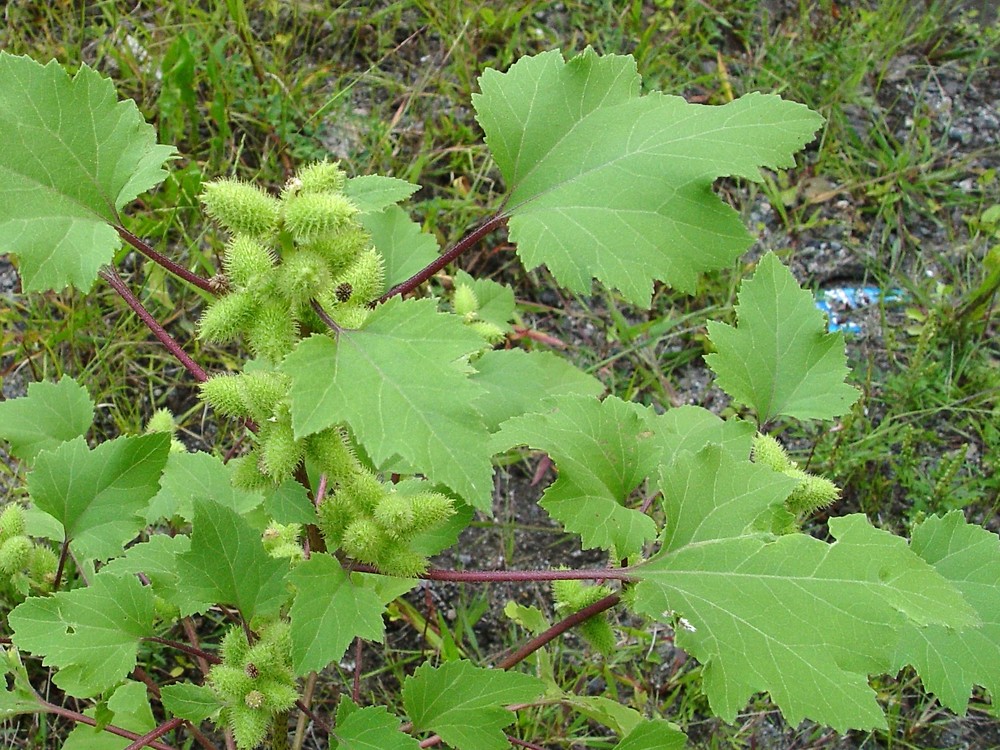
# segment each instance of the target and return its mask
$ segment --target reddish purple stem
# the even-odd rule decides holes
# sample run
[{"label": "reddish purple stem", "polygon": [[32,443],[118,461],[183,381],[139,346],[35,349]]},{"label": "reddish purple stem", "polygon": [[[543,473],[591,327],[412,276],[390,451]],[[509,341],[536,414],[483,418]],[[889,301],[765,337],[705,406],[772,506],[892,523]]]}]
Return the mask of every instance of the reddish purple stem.
[{"label": "reddish purple stem", "polygon": [[205,382],[208,378],[207,373],[190,357],[162,326],[144,307],[135,295],[131,292],[115,269],[105,266],[100,272],[100,276],[111,286],[165,347],[172,354],[177,358],[198,382]]}]

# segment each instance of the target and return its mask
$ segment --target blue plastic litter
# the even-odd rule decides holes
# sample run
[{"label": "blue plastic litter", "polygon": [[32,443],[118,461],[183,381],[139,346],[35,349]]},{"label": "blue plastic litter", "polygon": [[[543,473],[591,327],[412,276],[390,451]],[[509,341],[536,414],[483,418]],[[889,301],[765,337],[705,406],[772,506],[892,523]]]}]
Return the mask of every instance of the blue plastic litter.
[{"label": "blue plastic litter", "polygon": [[828,315],[828,328],[830,332],[843,331],[849,333],[859,333],[863,330],[859,324],[851,320],[851,313],[873,304],[898,302],[904,300],[905,294],[901,289],[883,290],[877,287],[843,287],[820,290],[817,293],[816,306]]}]

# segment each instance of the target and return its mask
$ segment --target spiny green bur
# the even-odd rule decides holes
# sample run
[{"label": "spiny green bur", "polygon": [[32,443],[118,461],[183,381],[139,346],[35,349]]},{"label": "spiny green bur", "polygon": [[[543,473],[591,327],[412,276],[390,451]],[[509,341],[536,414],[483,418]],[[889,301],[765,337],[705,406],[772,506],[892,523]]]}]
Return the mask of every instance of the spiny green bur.
[{"label": "spiny green bur", "polygon": [[7,504],[0,513],[0,592],[17,600],[21,600],[33,590],[44,593],[51,590],[58,561],[57,557],[47,545],[37,543],[26,535],[25,512],[20,504],[12,502]]},{"label": "spiny green bur", "polygon": [[785,501],[786,508],[793,514],[804,515],[826,506],[838,499],[841,491],[834,483],[823,477],[811,474],[801,469],[789,456],[781,444],[772,436],[759,433],[753,439],[753,458],[754,462],[768,467],[775,471],[795,479],[798,483]]},{"label": "spiny green bur", "polygon": [[291,708],[298,696],[291,664],[291,646],[289,626],[282,622],[274,622],[263,628],[256,643],[250,647],[241,628],[232,628],[224,638],[221,650],[222,663],[214,666],[208,675],[208,683],[225,704],[221,714],[233,732],[237,747],[241,750],[258,747],[264,742],[276,715]]},{"label": "spiny green bur", "polygon": [[455,513],[454,505],[451,499],[439,493],[427,491],[410,494],[402,494],[383,484],[369,472],[360,469],[344,477],[335,491],[319,507],[319,526],[330,548],[341,548],[354,559],[376,566],[383,574],[407,577],[420,574],[427,569],[428,559],[411,548],[417,534],[442,524]]},{"label": "spiny green bur", "polygon": [[359,209],[342,191],[347,177],[337,164],[325,162],[304,167],[285,187],[279,200],[254,186],[228,178],[207,184],[201,197],[207,213],[232,235],[225,249],[222,263],[226,293],[215,299],[199,320],[199,335],[205,340],[224,344],[242,337],[255,357],[277,364],[295,347],[303,330],[323,330],[327,328],[311,308],[311,301],[316,299],[340,326],[354,328],[363,324],[368,315],[367,304],[384,291],[384,258],[371,247],[371,238],[358,221]]},{"label": "spiny green bur", "polygon": [[[611,588],[606,586],[585,585],[581,580],[556,580],[552,585],[556,611],[564,615],[571,614],[591,605],[613,593]],[[616,644],[614,633],[604,613],[600,613],[589,618],[578,625],[578,631],[591,647],[603,654],[608,655],[614,652]]]}]

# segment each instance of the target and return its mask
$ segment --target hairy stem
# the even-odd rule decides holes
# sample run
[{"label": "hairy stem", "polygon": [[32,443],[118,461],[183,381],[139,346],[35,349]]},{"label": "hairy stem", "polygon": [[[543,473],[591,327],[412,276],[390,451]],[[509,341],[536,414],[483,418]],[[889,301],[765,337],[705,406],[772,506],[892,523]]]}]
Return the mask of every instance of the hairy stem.
[{"label": "hairy stem", "polygon": [[397,295],[403,295],[411,291],[461,255],[470,249],[486,235],[504,223],[507,217],[499,211],[489,219],[462,239],[451,248],[423,269],[415,274],[405,281],[395,286],[380,297],[376,302],[380,304]]},{"label": "hairy stem", "polygon": [[216,655],[198,648],[176,641],[171,640],[156,636],[146,636],[142,640],[159,643],[186,653],[200,660],[214,664],[219,664],[222,660]]},{"label": "hairy stem", "polygon": [[143,748],[152,746],[154,740],[175,729],[186,721],[178,717],[174,717],[166,721],[149,732],[143,735],[127,746],[124,750],[139,750]]},{"label": "hairy stem", "polygon": [[195,286],[214,295],[218,293],[218,289],[214,287],[211,281],[192,272],[156,251],[147,243],[120,225],[114,227],[123,240],[139,252],[174,275]]},{"label": "hairy stem", "polygon": [[[40,703],[43,711],[69,719],[75,722],[85,724],[96,727],[98,721],[81,713],[48,702],[40,699]],[[142,739],[143,736],[111,724],[103,726],[103,730],[110,733],[133,741]],[[175,750],[172,746],[153,741],[148,741],[138,747],[151,747],[157,750]]]},{"label": "hairy stem", "polygon": [[115,269],[106,266],[100,270],[100,276],[111,286],[165,347],[172,354],[177,358],[198,382],[203,382],[208,379],[207,373],[196,363],[192,359],[149,312],[144,307],[135,295],[131,292]]},{"label": "hairy stem", "polygon": [[571,628],[595,615],[612,608],[620,602],[620,595],[616,593],[607,596],[582,609],[568,616],[531,640],[496,665],[500,669],[509,669]]}]

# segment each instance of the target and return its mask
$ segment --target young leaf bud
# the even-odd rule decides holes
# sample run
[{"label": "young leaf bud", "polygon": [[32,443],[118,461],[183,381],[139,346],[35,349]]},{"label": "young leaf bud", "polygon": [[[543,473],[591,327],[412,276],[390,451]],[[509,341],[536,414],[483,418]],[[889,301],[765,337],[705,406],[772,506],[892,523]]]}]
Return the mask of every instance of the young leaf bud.
[{"label": "young leaf bud", "polygon": [[33,544],[27,536],[12,536],[0,545],[0,572],[11,575],[22,571],[27,565]]},{"label": "young leaf bud", "polygon": [[275,258],[273,252],[260,242],[252,237],[240,234],[233,237],[227,246],[223,259],[223,267],[230,282],[233,286],[243,288],[250,286],[261,276],[270,272],[275,264]]},{"label": "young leaf bud", "polygon": [[775,438],[758,432],[753,438],[752,451],[752,457],[754,462],[768,467],[777,472],[784,472],[794,465],[781,445]]},{"label": "young leaf bud", "polygon": [[410,498],[402,496],[394,492],[390,492],[383,496],[377,505],[374,512],[373,517],[379,528],[390,537],[397,540],[407,538],[411,536],[414,523],[414,512]]},{"label": "young leaf bud", "polygon": [[200,338],[205,341],[225,343],[235,340],[248,324],[257,305],[252,295],[244,291],[238,291],[216,298],[203,313],[198,325]]},{"label": "young leaf bud", "polygon": [[292,305],[298,307],[307,305],[311,299],[330,287],[332,278],[325,260],[318,254],[305,250],[299,250],[284,260],[277,273],[277,287],[280,294]]},{"label": "young leaf bud", "polygon": [[455,287],[453,303],[456,314],[463,316],[476,313],[479,308],[479,302],[475,293],[472,287],[465,284],[460,284]]},{"label": "young leaf bud", "polygon": [[335,285],[346,283],[351,284],[353,300],[365,303],[377,298],[384,290],[384,280],[385,274],[383,257],[373,248],[368,248],[359,254],[345,271],[337,276],[334,280]]},{"label": "young leaf bud", "polygon": [[279,363],[294,347],[298,339],[298,327],[297,322],[286,306],[271,301],[264,304],[249,325],[246,336],[247,344],[254,355],[275,364]]},{"label": "young leaf bud", "polygon": [[345,196],[335,193],[308,193],[301,191],[295,195],[289,197],[283,202],[285,227],[299,243],[307,243],[348,226],[358,212],[357,206]]},{"label": "young leaf bud", "polygon": [[5,505],[0,515],[0,543],[8,539],[15,536],[23,535],[25,531],[25,520],[24,511],[21,505],[15,502],[11,502]]},{"label": "young leaf bud", "polygon": [[274,423],[269,423],[267,427],[262,429],[260,435],[261,440],[259,466],[262,472],[268,475],[274,483],[278,484],[291,477],[303,456],[304,450],[303,441],[295,439],[293,429],[290,422],[282,420]]},{"label": "young leaf bud", "polygon": [[244,234],[253,237],[264,237],[275,230],[280,212],[280,205],[278,201],[254,185],[234,179],[221,179],[205,184],[201,199],[207,214],[235,234]]},{"label": "young leaf bud", "polygon": [[299,184],[299,190],[305,193],[340,192],[346,184],[346,172],[340,168],[339,162],[329,162],[325,160],[299,169],[296,174]]}]

